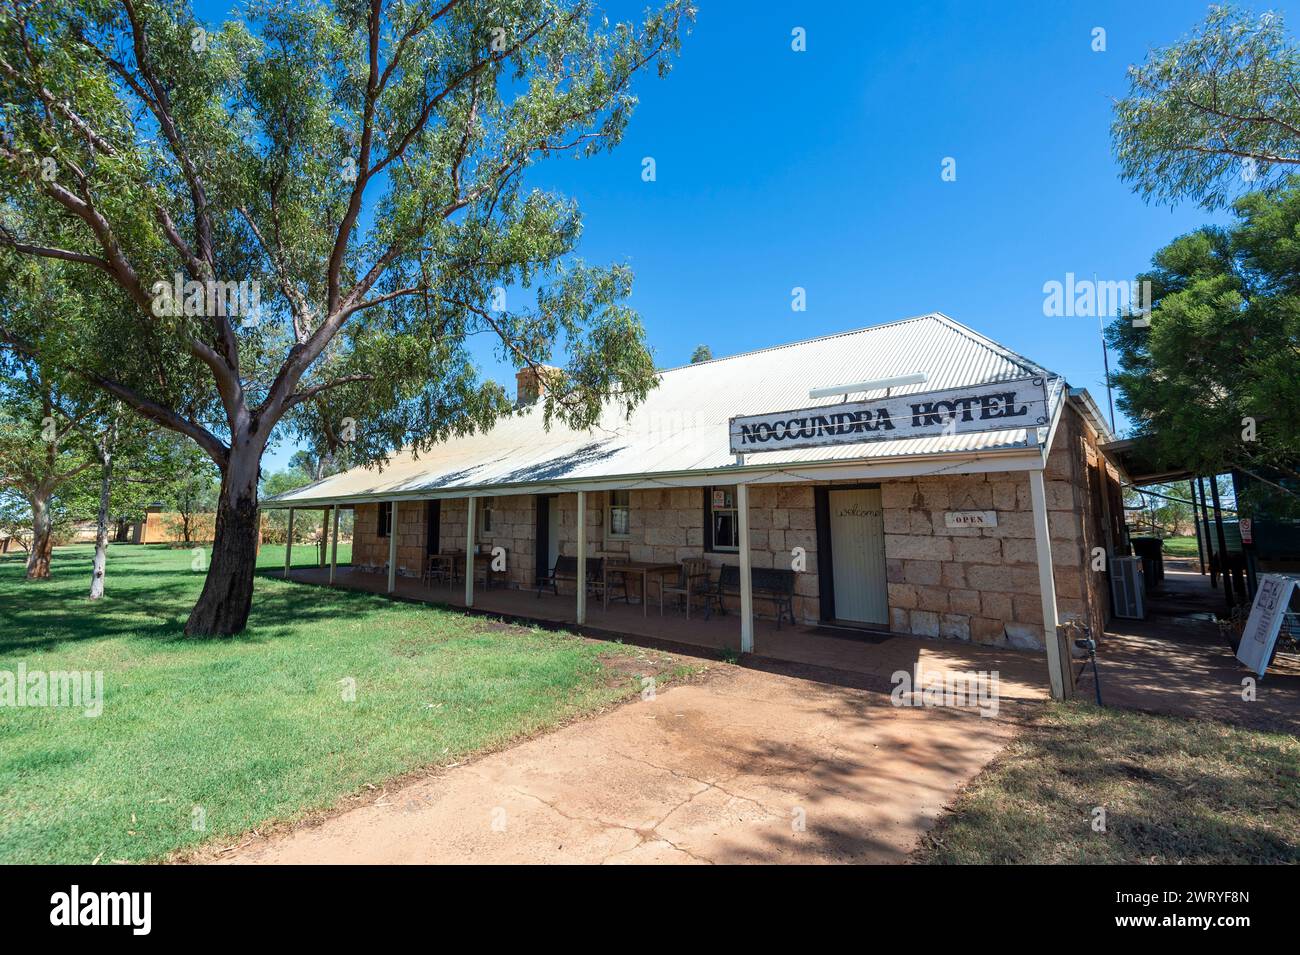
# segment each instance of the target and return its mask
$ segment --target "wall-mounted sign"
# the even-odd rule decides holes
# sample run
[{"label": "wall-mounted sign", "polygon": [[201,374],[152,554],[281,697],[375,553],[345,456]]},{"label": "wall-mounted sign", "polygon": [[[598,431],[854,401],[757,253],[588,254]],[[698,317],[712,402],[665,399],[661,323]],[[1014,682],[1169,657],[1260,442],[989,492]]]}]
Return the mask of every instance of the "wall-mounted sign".
[{"label": "wall-mounted sign", "polygon": [[921,437],[942,434],[961,434],[1043,426],[1050,423],[1046,378],[1030,377],[999,383],[803,409],[734,417],[729,422],[730,449],[736,454]]},{"label": "wall-mounted sign", "polygon": [[945,526],[951,528],[974,527],[997,527],[997,511],[949,511],[944,514]]},{"label": "wall-mounted sign", "polygon": [[1237,649],[1237,659],[1252,670],[1257,676],[1262,677],[1272,656],[1272,652],[1278,637],[1283,617],[1288,610],[1293,593],[1300,584],[1300,577],[1277,574],[1263,574],[1258,577],[1258,589],[1244,630]]},{"label": "wall-mounted sign", "polygon": [[1238,522],[1238,526],[1242,542],[1245,544],[1249,544],[1253,543],[1253,528],[1252,519],[1248,518],[1240,518]]}]

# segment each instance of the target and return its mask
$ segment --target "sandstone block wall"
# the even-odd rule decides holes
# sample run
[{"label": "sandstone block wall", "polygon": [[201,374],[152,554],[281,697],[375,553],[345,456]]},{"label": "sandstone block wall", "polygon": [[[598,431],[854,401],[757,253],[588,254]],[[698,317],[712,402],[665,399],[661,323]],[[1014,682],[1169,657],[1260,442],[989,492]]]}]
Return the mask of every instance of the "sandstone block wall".
[{"label": "sandstone block wall", "polygon": [[[1003,646],[1042,648],[1042,617],[1028,475],[1024,471],[985,474],[939,475],[881,482],[891,632]],[[1092,548],[1104,544],[1096,494],[1091,491],[1104,461],[1097,450],[1095,436],[1073,409],[1067,406],[1044,474],[1059,616],[1085,618],[1100,633],[1108,604],[1105,575],[1088,566]],[[606,535],[606,493],[587,494],[588,553],[591,557],[625,555],[632,560],[671,563],[702,555],[715,567],[738,563],[737,553],[703,551],[705,488],[631,490],[629,535],[621,540]],[[790,567],[794,547],[803,547],[807,562],[796,583],[795,617],[809,624],[819,621],[818,549],[813,484],[750,486],[751,555],[754,567]],[[478,532],[479,543],[507,548],[510,585],[525,588],[534,585],[536,497],[520,495],[492,499],[492,530]],[[398,509],[398,567],[422,567],[426,518],[424,502],[403,502]],[[359,505],[356,512],[354,562],[382,565],[387,559],[387,541],[376,538],[377,505]],[[550,512],[562,555],[576,556],[577,498],[572,492],[551,496]],[[466,501],[445,499],[441,505],[441,549],[464,550]],[[996,528],[947,528],[943,513],[958,510],[996,510]],[[771,616],[765,601],[755,601],[758,615]]]}]

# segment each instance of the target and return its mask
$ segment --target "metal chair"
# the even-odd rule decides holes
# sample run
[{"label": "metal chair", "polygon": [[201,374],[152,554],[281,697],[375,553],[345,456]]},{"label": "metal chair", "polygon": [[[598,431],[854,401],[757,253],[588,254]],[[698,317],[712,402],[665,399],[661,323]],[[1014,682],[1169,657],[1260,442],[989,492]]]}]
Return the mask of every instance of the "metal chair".
[{"label": "metal chair", "polygon": [[441,582],[449,582],[452,572],[449,561],[437,555],[427,555],[422,583],[429,585]]}]

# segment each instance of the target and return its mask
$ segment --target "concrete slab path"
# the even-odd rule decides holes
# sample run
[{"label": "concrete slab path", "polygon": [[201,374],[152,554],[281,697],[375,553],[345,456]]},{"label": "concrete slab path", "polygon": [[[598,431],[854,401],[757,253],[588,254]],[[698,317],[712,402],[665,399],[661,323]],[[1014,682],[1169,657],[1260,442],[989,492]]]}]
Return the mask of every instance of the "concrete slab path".
[{"label": "concrete slab path", "polygon": [[1015,708],[1026,704],[1004,704],[998,717],[981,717],[974,710],[897,708],[887,694],[732,666],[715,666],[700,681],[661,690],[653,700],[641,700],[386,793],[373,802],[279,836],[257,840],[221,858],[232,863],[746,863],[901,862],[962,786],[1002,748],[1015,730]]}]

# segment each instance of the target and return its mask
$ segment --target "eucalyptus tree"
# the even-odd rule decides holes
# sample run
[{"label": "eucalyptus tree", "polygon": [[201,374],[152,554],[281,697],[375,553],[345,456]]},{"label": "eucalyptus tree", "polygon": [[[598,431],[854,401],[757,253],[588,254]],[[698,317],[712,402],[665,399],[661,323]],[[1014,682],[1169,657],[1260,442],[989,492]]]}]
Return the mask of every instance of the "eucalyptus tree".
[{"label": "eucalyptus tree", "polygon": [[1137,278],[1151,283],[1153,309],[1145,322],[1117,318],[1107,329],[1107,342],[1119,354],[1119,366],[1110,377],[1119,390],[1118,404],[1135,425],[1136,434],[1148,437],[1155,467],[1186,467],[1195,473],[1216,474],[1236,468],[1268,486],[1293,511],[1300,502],[1300,427],[1294,411],[1300,404],[1300,180],[1277,192],[1255,192],[1234,202],[1235,221],[1227,227],[1205,227],[1175,239],[1153,256],[1153,269]]},{"label": "eucalyptus tree", "polygon": [[1171,202],[1188,198],[1211,208],[1224,205],[1243,192],[1280,185],[1300,168],[1300,48],[1287,32],[1281,15],[1274,12],[1253,13],[1230,5],[1212,6],[1205,20],[1177,42],[1151,53],[1144,64],[1129,68],[1129,94],[1116,102],[1112,136],[1122,176],[1144,197]]},{"label": "eucalyptus tree", "polygon": [[210,460],[192,443],[142,417],[129,414],[119,400],[102,403],[97,422],[90,432],[98,468],[98,493],[93,503],[96,525],[96,542],[92,562],[90,600],[103,597],[107,570],[107,549],[110,520],[144,519],[148,504],[181,496],[191,485],[213,482],[214,469]]},{"label": "eucalyptus tree", "polygon": [[611,397],[631,408],[654,384],[654,370],[638,317],[625,304],[632,276],[625,266],[591,267],[575,257],[582,221],[574,201],[524,182],[540,159],[593,155],[619,142],[634,106],[633,79],[650,68],[665,73],[693,12],[683,0],[672,0],[637,24],[608,24],[587,0],[367,0],[253,2],[242,19],[211,30],[186,4],[153,0],[10,0],[0,13],[0,183],[11,198],[0,237],[16,253],[74,265],[110,307],[21,329],[0,327],[0,341],[74,372],[154,422],[190,438],[217,464],[222,476],[213,553],[203,591],[185,626],[189,634],[232,634],[244,629],[250,609],[258,526],[258,477],[262,454],[277,426],[326,393],[354,424],[353,460],[380,461],[402,444],[421,450],[451,434],[486,427],[512,407],[500,385],[479,378],[470,359],[469,339],[484,332],[517,367],[562,366],[547,382],[545,419],[589,427]]},{"label": "eucalyptus tree", "polygon": [[93,402],[86,402],[67,392],[56,376],[29,360],[0,349],[0,491],[21,497],[30,509],[31,538],[26,568],[26,579],[35,580],[49,578],[56,516],[69,508],[60,506],[78,482],[85,480],[97,463],[92,428],[98,410]]}]

